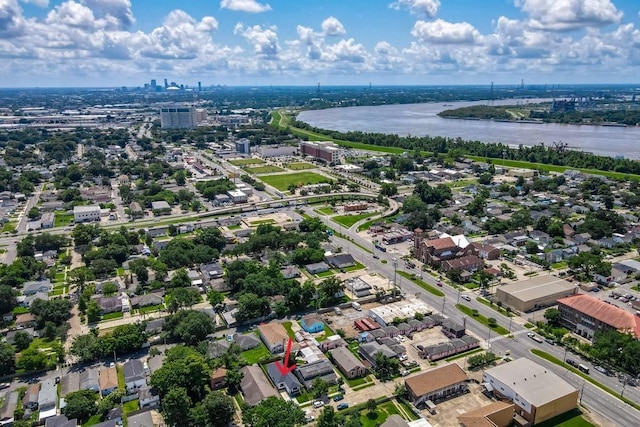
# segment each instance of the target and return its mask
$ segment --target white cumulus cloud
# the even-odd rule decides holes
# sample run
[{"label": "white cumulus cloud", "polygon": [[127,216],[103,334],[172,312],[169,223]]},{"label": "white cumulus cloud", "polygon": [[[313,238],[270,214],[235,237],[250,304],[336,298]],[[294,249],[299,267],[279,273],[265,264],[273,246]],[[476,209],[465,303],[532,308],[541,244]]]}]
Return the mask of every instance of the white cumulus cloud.
[{"label": "white cumulus cloud", "polygon": [[620,22],[624,14],[609,0],[516,0],[516,5],[529,15],[530,19],[528,23],[532,28],[555,31],[564,31],[593,26],[597,27]]},{"label": "white cumulus cloud", "polygon": [[279,50],[277,28],[273,27],[263,28],[259,25],[251,26],[245,28],[242,24],[238,23],[234,29],[234,33],[241,35],[251,44],[253,45],[255,53],[260,55],[271,56],[277,55]]},{"label": "white cumulus cloud", "polygon": [[439,44],[474,44],[481,36],[477,29],[467,22],[455,23],[448,22],[438,18],[437,20],[430,22],[420,20],[416,22],[411,32],[411,34],[419,40]]},{"label": "white cumulus cloud", "polygon": [[430,18],[435,17],[440,7],[440,0],[398,0],[390,4],[389,7],[395,9],[400,9],[404,8],[410,10],[412,13],[420,15],[425,15]]},{"label": "white cumulus cloud", "polygon": [[29,4],[33,4],[39,7],[47,7],[49,4],[49,0],[20,0],[21,2]]},{"label": "white cumulus cloud", "polygon": [[324,34],[330,36],[341,36],[347,33],[343,25],[337,18],[331,16],[323,21],[321,26]]},{"label": "white cumulus cloud", "polygon": [[237,11],[252,13],[260,13],[272,10],[270,4],[262,4],[254,0],[223,0],[219,3],[221,8],[230,10]]},{"label": "white cumulus cloud", "polygon": [[119,26],[128,27],[134,23],[135,21],[131,8],[131,0],[81,0],[82,4],[90,8],[97,17],[108,19],[114,19],[118,22]]}]

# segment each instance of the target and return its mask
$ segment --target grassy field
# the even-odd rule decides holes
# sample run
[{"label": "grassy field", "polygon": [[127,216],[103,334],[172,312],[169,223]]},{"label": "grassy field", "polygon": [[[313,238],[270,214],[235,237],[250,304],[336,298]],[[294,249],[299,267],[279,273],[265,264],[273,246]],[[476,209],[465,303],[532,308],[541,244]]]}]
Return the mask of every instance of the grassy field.
[{"label": "grassy field", "polygon": [[361,220],[368,218],[376,214],[375,212],[370,212],[368,213],[359,214],[353,215],[345,215],[332,217],[331,220],[337,223],[346,227],[350,227]]},{"label": "grassy field", "polygon": [[164,308],[164,304],[157,304],[159,305],[154,305],[150,306],[142,307],[138,310],[138,313],[141,314],[149,313],[163,310]]},{"label": "grassy field", "polygon": [[261,220],[251,221],[250,224],[252,226],[257,226],[263,224],[274,224],[275,222],[275,220],[271,219],[263,219],[265,220]]},{"label": "grassy field", "polygon": [[73,222],[74,218],[73,214],[68,214],[65,212],[57,212],[57,210],[54,214],[54,227],[62,227],[67,226]]},{"label": "grassy field", "polygon": [[278,175],[266,175],[260,176],[260,179],[266,183],[282,191],[286,191],[291,184],[298,186],[332,181],[328,178],[313,172],[299,172],[295,173]]},{"label": "grassy field", "polygon": [[323,272],[321,272],[316,274],[317,277],[321,277],[321,278],[333,276],[334,274],[334,272],[330,270]]},{"label": "grassy field", "polygon": [[285,165],[288,169],[295,170],[300,170],[313,169],[317,167],[309,163],[303,162],[294,162]]},{"label": "grassy field", "polygon": [[443,297],[445,294],[441,291],[435,287],[417,278],[413,275],[409,273],[401,271],[396,272],[402,277],[406,279],[410,280],[415,283],[423,289],[428,292],[439,297]]},{"label": "grassy field", "polygon": [[[469,317],[484,325],[488,327],[488,319],[484,316],[480,314],[474,316],[473,310],[467,306],[460,304],[456,304],[456,308],[462,312]],[[499,325],[490,328],[495,332],[501,335],[506,335],[510,332],[505,328]]]},{"label": "grassy field", "polygon": [[387,418],[391,415],[395,414],[400,415],[400,411],[398,409],[392,401],[388,401],[379,405],[373,413],[367,410],[364,410],[361,412],[360,421],[363,427],[375,427],[380,425],[384,423]]},{"label": "grassy field", "polygon": [[287,332],[288,336],[293,339],[295,339],[295,334],[292,328],[292,322],[290,321],[285,321],[287,322],[283,322],[283,326]]},{"label": "grassy field", "polygon": [[353,266],[344,268],[345,273],[346,272],[350,272],[359,270],[367,268],[364,265],[357,261],[355,261],[355,265]]},{"label": "grassy field", "polygon": [[266,162],[260,159],[251,158],[249,159],[243,159],[229,160],[229,164],[230,163],[236,166],[243,166],[250,165],[263,164]]},{"label": "grassy field", "polygon": [[316,212],[322,215],[331,215],[335,213],[332,207],[325,207],[323,208],[316,209]]},{"label": "grassy field", "polygon": [[256,174],[267,173],[284,172],[284,169],[281,168],[277,166],[269,165],[264,165],[266,166],[250,167],[245,168],[245,170],[251,173]]},{"label": "grassy field", "polygon": [[492,305],[487,299],[481,297],[477,297],[476,300],[482,304],[505,316],[509,317],[513,317],[515,315],[511,312],[509,312],[505,309],[495,304]]}]

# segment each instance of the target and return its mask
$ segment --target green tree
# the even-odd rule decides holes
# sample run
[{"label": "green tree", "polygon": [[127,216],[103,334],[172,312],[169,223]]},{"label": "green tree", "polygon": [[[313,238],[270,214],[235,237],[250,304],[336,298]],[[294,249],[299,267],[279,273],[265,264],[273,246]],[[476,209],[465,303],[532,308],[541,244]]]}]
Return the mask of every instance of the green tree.
[{"label": "green tree", "polygon": [[374,399],[369,399],[366,404],[367,409],[371,412],[375,412],[375,411],[377,408],[377,401]]},{"label": "green tree", "polygon": [[201,404],[205,414],[206,423],[204,427],[226,427],[233,419],[235,412],[235,406],[232,398],[220,391],[212,391],[204,399]]},{"label": "green tree", "polygon": [[555,326],[559,326],[561,316],[560,311],[556,308],[550,308],[546,310],[545,309],[544,316],[545,318],[550,325]]},{"label": "green tree", "polygon": [[478,179],[478,183],[483,185],[487,185],[491,184],[493,177],[490,173],[484,173],[480,175]]},{"label": "green tree", "polygon": [[36,218],[40,217],[40,210],[35,206],[31,208],[30,208],[27,214],[28,218],[32,220],[36,219]]},{"label": "green tree", "polygon": [[342,281],[334,276],[324,279],[319,285],[319,290],[325,305],[326,306],[333,304],[337,300],[336,295],[340,293],[344,290],[344,285]]},{"label": "green tree", "polygon": [[70,350],[70,354],[78,358],[82,362],[87,362],[95,360],[99,357],[98,339],[97,334],[91,333],[76,336],[73,340]]},{"label": "green tree", "polygon": [[269,397],[252,408],[245,408],[242,415],[243,423],[248,427],[289,427],[305,423],[305,415],[301,408],[291,401],[286,401],[282,399],[274,397]]},{"label": "green tree", "polygon": [[85,422],[93,415],[97,413],[98,408],[96,402],[97,394],[91,390],[82,390],[70,393],[65,397],[66,405],[62,410],[63,414],[69,418],[69,419],[76,418],[81,422]]},{"label": "green tree", "polygon": [[396,195],[397,195],[398,191],[396,184],[390,183],[383,183],[381,186],[380,190],[380,194],[389,197]]},{"label": "green tree", "polygon": [[181,340],[187,344],[194,346],[206,339],[206,337],[214,331],[215,327],[213,320],[205,313],[200,311],[184,310],[170,316],[165,323],[162,330],[166,331],[171,339],[177,339]]},{"label": "green tree", "polygon": [[14,339],[14,344],[18,352],[22,351],[29,347],[32,341],[33,340],[31,335],[27,333],[22,331],[19,331],[15,334]]},{"label": "green tree", "polygon": [[312,390],[314,397],[318,398],[327,394],[329,389],[329,385],[328,382],[319,377],[312,382]]},{"label": "green tree", "polygon": [[0,374],[2,376],[11,374],[15,372],[16,361],[15,360],[15,352],[13,347],[9,344],[5,342],[0,342]]},{"label": "green tree", "polygon": [[191,285],[191,281],[185,268],[180,268],[182,269],[177,270],[174,275],[171,279],[169,285],[170,288],[187,287]]},{"label": "green tree", "polygon": [[16,293],[11,286],[4,285],[0,285],[0,313],[10,313],[17,305]]},{"label": "green tree", "polygon": [[320,413],[317,422],[316,427],[340,427],[341,423],[339,423],[337,415],[333,407],[331,406],[325,406]]},{"label": "green tree", "polygon": [[229,368],[225,376],[225,380],[230,394],[234,394],[238,392],[240,388],[240,384],[243,378],[243,373],[237,369],[233,368]]},{"label": "green tree", "polygon": [[189,409],[192,405],[192,401],[188,394],[186,389],[182,387],[176,387],[170,389],[164,396],[161,401],[161,408],[164,418],[168,425],[175,426],[181,425],[189,416]]},{"label": "green tree", "polygon": [[223,303],[225,298],[223,294],[220,292],[215,290],[211,290],[207,292],[207,299],[214,309],[218,305]]},{"label": "green tree", "polygon": [[95,323],[99,321],[100,321],[102,314],[102,310],[98,303],[94,300],[90,300],[87,306],[87,319],[88,323]]}]

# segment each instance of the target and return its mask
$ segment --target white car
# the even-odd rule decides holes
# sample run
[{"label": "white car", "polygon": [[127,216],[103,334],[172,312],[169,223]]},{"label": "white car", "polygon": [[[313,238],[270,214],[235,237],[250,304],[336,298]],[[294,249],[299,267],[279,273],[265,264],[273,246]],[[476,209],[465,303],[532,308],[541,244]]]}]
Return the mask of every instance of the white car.
[{"label": "white car", "polygon": [[461,298],[467,301],[471,301],[471,297],[468,295],[464,294],[460,296],[462,297]]},{"label": "white car", "polygon": [[319,408],[323,406],[324,406],[324,402],[320,400],[318,400],[313,402],[313,407],[315,408]]}]

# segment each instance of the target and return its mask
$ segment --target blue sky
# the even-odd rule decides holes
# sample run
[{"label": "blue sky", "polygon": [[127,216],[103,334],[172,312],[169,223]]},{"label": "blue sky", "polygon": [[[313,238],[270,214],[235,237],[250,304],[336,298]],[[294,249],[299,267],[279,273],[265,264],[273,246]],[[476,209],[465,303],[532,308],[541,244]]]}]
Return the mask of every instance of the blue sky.
[{"label": "blue sky", "polygon": [[636,83],[640,74],[640,0],[199,0],[0,0],[0,86],[139,86],[153,78],[189,84],[261,85],[368,84],[439,84],[519,84],[521,79],[532,84],[576,83]]}]

